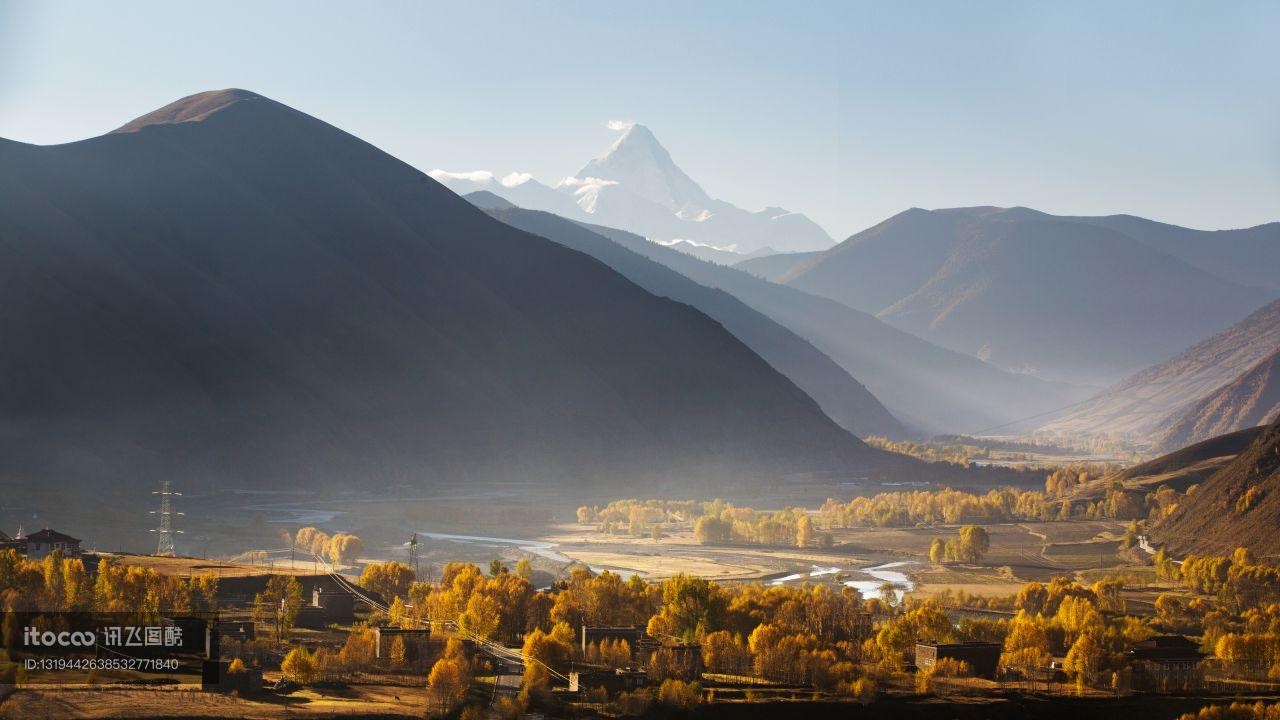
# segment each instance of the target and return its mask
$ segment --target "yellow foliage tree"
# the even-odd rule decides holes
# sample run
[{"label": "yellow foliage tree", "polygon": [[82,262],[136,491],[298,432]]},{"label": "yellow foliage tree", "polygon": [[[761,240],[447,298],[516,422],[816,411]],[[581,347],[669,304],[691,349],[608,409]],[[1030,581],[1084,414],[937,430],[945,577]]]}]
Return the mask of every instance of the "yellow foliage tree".
[{"label": "yellow foliage tree", "polygon": [[388,600],[407,595],[408,590],[414,579],[414,571],[406,565],[397,561],[391,561],[383,563],[373,563],[365,566],[358,581],[360,586],[377,593]]},{"label": "yellow foliage tree", "polygon": [[288,678],[303,685],[315,682],[318,678],[318,668],[313,655],[305,647],[299,646],[292,649],[286,656],[281,665],[281,671]]},{"label": "yellow foliage tree", "polygon": [[428,676],[428,689],[440,709],[444,712],[448,712],[460,705],[466,698],[472,679],[472,671],[470,663],[465,655],[460,641],[452,637],[447,643],[445,652],[441,658],[435,662]]}]

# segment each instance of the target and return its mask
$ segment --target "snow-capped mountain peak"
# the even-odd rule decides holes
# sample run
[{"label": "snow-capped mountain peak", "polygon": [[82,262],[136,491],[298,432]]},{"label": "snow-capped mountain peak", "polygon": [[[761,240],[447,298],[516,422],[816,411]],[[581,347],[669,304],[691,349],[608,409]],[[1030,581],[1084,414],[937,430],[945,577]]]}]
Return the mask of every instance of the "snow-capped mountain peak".
[{"label": "snow-capped mountain peak", "polygon": [[673,247],[721,256],[759,252],[766,248],[784,252],[828,249],[834,244],[829,235],[804,215],[773,206],[754,213],[711,197],[678,166],[648,126],[627,121],[610,121],[608,128],[621,133],[604,153],[584,165],[578,172],[551,187],[520,171],[500,176],[485,170],[458,172],[435,169],[427,174],[461,195],[484,189],[520,207],[546,211],[572,219],[628,230],[661,242],[681,241]]},{"label": "snow-capped mountain peak", "polygon": [[675,164],[668,152],[646,126],[636,123],[630,125],[605,153],[587,163],[575,176],[614,181],[625,186],[628,192],[668,208],[672,212],[689,212],[695,214],[708,209],[712,201],[697,183]]}]

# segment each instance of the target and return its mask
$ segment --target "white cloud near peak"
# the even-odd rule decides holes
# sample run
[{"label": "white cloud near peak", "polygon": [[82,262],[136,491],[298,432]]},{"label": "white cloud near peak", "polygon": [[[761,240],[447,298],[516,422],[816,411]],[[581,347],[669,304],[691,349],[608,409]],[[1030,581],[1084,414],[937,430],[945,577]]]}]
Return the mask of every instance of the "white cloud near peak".
[{"label": "white cloud near peak", "polygon": [[534,178],[530,173],[524,172],[511,172],[502,178],[500,182],[504,187],[511,188],[516,187],[530,181]]},{"label": "white cloud near peak", "polygon": [[441,169],[434,169],[426,173],[431,177],[440,182],[445,183],[450,180],[464,180],[476,183],[487,183],[493,180],[494,174],[491,172],[482,170],[463,172],[454,172]]}]

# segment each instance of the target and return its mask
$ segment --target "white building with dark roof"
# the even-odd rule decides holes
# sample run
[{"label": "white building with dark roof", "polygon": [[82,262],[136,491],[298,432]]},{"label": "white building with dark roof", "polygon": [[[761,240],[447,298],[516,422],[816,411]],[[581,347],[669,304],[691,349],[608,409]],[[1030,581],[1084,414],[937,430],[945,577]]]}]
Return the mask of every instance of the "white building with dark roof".
[{"label": "white building with dark roof", "polygon": [[81,553],[80,546],[81,540],[48,528],[27,535],[22,541],[25,545],[26,554],[29,559],[41,559],[56,551],[61,551],[64,556],[77,556]]}]

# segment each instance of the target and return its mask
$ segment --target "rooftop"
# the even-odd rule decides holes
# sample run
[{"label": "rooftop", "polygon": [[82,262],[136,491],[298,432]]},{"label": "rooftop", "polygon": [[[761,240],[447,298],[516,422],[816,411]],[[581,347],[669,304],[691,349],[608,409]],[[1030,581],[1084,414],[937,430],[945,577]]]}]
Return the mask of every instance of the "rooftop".
[{"label": "rooftop", "polygon": [[48,528],[46,528],[26,536],[25,540],[29,542],[46,543],[61,543],[78,544],[81,540],[65,534]]}]

